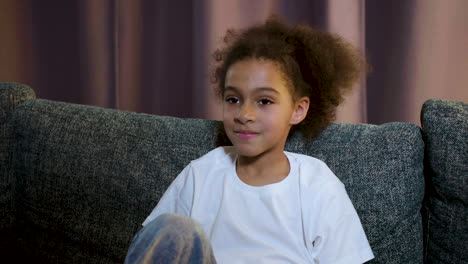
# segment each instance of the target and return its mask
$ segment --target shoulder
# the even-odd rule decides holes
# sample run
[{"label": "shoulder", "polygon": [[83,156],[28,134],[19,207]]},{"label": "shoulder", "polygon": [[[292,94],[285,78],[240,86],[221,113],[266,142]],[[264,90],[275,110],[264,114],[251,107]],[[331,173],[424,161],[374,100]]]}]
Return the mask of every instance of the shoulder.
[{"label": "shoulder", "polygon": [[293,164],[296,163],[299,180],[301,199],[308,204],[308,207],[304,209],[312,214],[318,213],[319,214],[330,223],[336,222],[342,215],[355,214],[353,206],[346,191],[345,186],[327,165],[322,161],[316,158],[300,154],[293,154],[290,156],[294,159]]},{"label": "shoulder", "polygon": [[297,168],[300,180],[301,186],[307,188],[315,188],[328,186],[329,187],[341,187],[343,186],[342,182],[338,179],[334,173],[328,166],[325,162],[316,158],[309,156],[301,154],[289,152],[285,152],[290,160]]}]

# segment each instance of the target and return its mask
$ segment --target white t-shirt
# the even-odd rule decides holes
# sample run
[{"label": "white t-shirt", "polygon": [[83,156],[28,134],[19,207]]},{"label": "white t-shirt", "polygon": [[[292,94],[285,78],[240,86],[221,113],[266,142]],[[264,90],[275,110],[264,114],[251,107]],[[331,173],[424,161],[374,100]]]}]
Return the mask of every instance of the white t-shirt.
[{"label": "white t-shirt", "polygon": [[341,182],[322,161],[305,155],[285,152],[290,164],[290,174],[280,182],[259,187],[250,186],[241,181],[236,174],[236,155],[232,147],[220,147],[191,162],[178,176],[170,186],[152,212],[143,223],[143,226],[162,213],[174,213],[189,216],[200,223],[211,242],[216,261],[222,264],[237,263],[254,264],[269,263],[326,263],[341,264],[364,263],[374,257],[357,214]]}]

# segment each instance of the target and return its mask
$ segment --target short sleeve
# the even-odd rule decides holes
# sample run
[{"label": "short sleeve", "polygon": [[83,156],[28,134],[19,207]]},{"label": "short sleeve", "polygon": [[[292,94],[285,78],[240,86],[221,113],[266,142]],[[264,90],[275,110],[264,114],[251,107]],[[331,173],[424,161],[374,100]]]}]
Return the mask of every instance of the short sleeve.
[{"label": "short sleeve", "polygon": [[168,188],[156,206],[150,214],[145,220],[142,225],[144,226],[153,220],[158,216],[165,213],[173,213],[188,216],[191,214],[191,209],[193,201],[194,187],[194,176],[192,164],[190,164],[186,167],[185,167]]},{"label": "short sleeve", "polygon": [[314,246],[311,247],[316,263],[351,264],[363,263],[370,260],[374,257],[358,215],[342,183],[334,183],[324,187],[322,197],[326,197],[323,202],[322,212],[322,216],[324,223],[318,233],[317,237],[311,238]]}]

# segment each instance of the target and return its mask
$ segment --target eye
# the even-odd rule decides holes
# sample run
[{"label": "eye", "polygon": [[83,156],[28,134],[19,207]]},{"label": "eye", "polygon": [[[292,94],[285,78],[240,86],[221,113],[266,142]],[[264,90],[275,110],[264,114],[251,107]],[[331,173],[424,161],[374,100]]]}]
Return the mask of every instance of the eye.
[{"label": "eye", "polygon": [[239,101],[240,100],[235,97],[226,97],[225,100],[227,103],[232,104],[237,104]]},{"label": "eye", "polygon": [[271,100],[267,99],[261,99],[260,101],[259,99],[259,104],[264,105],[268,105],[273,103]]}]

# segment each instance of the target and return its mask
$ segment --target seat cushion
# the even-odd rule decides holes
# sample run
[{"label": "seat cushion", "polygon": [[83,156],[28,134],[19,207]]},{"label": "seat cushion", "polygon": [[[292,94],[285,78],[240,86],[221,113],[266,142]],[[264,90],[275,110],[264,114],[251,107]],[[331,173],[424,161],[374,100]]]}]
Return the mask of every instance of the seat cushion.
[{"label": "seat cushion", "polygon": [[467,238],[468,230],[467,220],[468,216],[466,205],[468,201],[468,186],[466,181],[468,174],[468,103],[443,100],[429,100],[423,105],[421,122],[426,145],[426,159],[427,191],[424,204],[425,249],[425,258],[428,263],[468,263],[468,242]]}]

